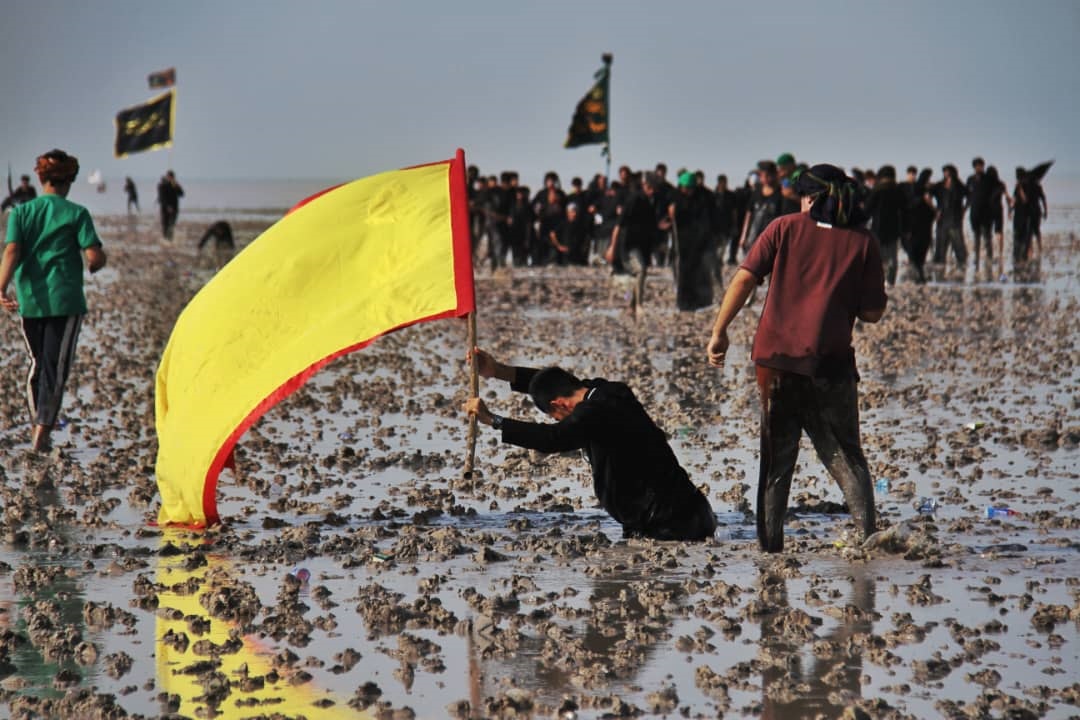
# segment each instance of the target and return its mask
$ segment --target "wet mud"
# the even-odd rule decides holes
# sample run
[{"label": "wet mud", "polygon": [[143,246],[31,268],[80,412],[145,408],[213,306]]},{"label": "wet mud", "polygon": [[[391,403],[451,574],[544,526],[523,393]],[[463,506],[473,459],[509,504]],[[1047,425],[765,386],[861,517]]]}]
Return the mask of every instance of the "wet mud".
[{"label": "wet mud", "polygon": [[[1080,393],[1080,240],[1068,229],[1046,235],[1040,260],[1021,274],[1003,268],[892,288],[885,320],[856,328],[864,447],[878,486],[879,531],[860,544],[835,486],[807,442],[802,444],[782,555],[763,555],[753,537],[758,405],[748,351],[761,299],[736,321],[726,369],[709,368],[704,350],[715,309],[680,314],[667,270],[654,269],[640,318],[625,313],[625,291],[601,268],[477,270],[480,344],[507,363],[563,365],[580,376],[622,379],[631,385],[719,516],[716,538],[696,544],[627,540],[594,502],[587,465],[578,452],[545,456],[501,444],[482,426],[473,476],[464,477],[465,323],[450,320],[408,328],[334,363],[254,425],[237,446],[237,473],[224,473],[218,488],[223,525],[200,533],[155,527],[153,376],[173,321],[186,302],[227,258],[195,253],[201,226],[181,222],[173,245],[156,240],[152,218],[98,217],[111,265],[87,284],[89,308],[53,451],[32,454],[23,387],[27,366],[15,320],[0,321],[0,458],[0,714],[12,717],[401,718],[819,717],[824,718],[1067,718],[1080,714]],[[486,380],[480,393],[496,413],[541,421],[530,400]],[[267,225],[239,217],[233,226],[242,247]]]}]

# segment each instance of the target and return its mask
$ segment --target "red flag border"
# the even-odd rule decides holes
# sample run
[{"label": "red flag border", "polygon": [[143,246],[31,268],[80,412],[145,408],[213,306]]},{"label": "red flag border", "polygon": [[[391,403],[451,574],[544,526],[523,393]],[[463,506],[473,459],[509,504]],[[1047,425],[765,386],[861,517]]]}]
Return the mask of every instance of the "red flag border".
[{"label": "red flag border", "polygon": [[[454,317],[461,317],[475,311],[475,290],[472,269],[472,247],[469,223],[464,151],[458,148],[454,158],[405,168],[450,164],[448,176],[452,241],[457,305],[452,309],[404,323],[384,332],[338,351],[314,363],[289,379],[257,405],[233,431],[219,449],[206,473],[203,489],[202,505],[205,523],[170,523],[171,526],[199,529],[221,523],[216,501],[218,477],[225,466],[235,468],[233,453],[236,444],[246,431],[272,407],[304,384],[307,380],[333,360],[366,347],[381,337],[419,323]],[[315,194],[301,201],[289,211],[290,213],[340,186],[340,184]]]}]

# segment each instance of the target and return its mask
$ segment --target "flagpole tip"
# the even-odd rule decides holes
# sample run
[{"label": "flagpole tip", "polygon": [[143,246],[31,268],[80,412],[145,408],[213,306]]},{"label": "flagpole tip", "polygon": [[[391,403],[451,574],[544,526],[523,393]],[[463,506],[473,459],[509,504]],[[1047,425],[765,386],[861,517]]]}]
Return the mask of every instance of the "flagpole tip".
[{"label": "flagpole tip", "polygon": [[602,60],[604,63],[609,65],[612,64],[613,58],[613,53],[603,53],[602,56]]}]

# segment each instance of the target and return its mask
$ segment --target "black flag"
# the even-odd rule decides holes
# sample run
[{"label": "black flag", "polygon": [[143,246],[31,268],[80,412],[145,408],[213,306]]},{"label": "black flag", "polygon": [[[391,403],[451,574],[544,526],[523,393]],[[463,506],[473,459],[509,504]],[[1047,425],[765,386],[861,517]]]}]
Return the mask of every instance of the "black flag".
[{"label": "black flag", "polygon": [[133,153],[160,148],[171,145],[172,139],[175,108],[175,89],[158,96],[143,104],[124,109],[116,115],[116,137],[114,153],[118,159]]},{"label": "black flag", "polygon": [[611,54],[604,54],[603,59],[604,65],[594,75],[595,82],[593,86],[577,105],[565,142],[563,147],[570,148],[588,144],[605,144],[605,151],[609,141],[609,81],[612,58]]},{"label": "black flag", "polygon": [[171,67],[164,70],[151,73],[148,76],[148,84],[150,89],[155,89],[171,87],[175,85],[176,77],[176,69]]}]

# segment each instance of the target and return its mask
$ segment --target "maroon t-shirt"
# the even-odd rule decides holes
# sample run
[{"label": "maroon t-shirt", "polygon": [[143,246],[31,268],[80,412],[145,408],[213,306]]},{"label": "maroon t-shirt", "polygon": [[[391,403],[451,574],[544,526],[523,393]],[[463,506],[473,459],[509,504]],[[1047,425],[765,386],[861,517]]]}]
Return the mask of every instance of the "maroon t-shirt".
[{"label": "maroon t-shirt", "polygon": [[767,296],[753,343],[752,358],[758,365],[813,377],[857,377],[852,339],[854,321],[860,312],[883,309],[887,301],[878,243],[870,232],[861,228],[840,228],[818,223],[805,212],[780,217],[773,221],[756,240],[741,267],[752,273],[761,281],[771,275]]}]

